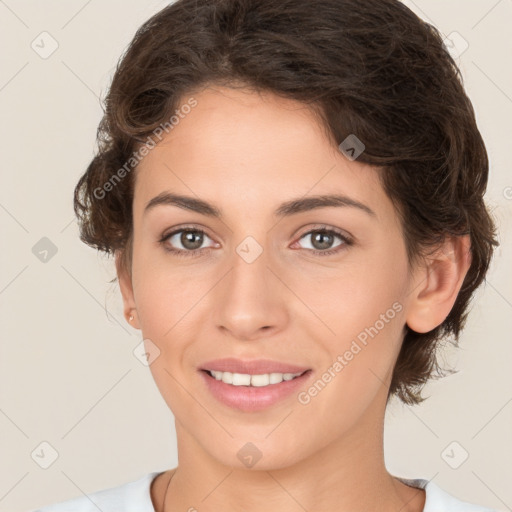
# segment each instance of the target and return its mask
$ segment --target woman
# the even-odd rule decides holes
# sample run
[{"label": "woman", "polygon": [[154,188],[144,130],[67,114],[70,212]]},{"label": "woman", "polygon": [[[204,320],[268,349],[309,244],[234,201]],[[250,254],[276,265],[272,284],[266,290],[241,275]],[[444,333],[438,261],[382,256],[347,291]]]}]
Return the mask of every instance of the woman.
[{"label": "woman", "polygon": [[439,342],[462,331],[472,295],[485,278],[496,242],[494,224],[483,201],[488,175],[487,154],[458,71],[438,32],[396,0],[257,0],[178,0],[152,17],[139,30],[115,72],[99,131],[99,150],[75,189],[75,207],[84,243],[114,255],[127,321],[143,334],[145,358],[160,391],[175,417],[180,465],[168,471],[150,473],[137,481],[41,509],[45,512],[82,511],[266,510],[482,511],[489,509],[462,501],[425,478],[407,479],[389,474],[383,456],[383,414],[392,395],[408,404],[422,402],[421,387],[441,370],[435,358]]}]

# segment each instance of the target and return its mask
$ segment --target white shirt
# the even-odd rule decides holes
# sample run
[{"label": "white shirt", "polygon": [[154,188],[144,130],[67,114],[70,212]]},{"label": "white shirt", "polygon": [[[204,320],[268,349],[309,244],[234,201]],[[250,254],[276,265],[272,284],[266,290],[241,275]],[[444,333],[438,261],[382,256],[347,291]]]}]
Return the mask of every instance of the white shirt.
[{"label": "white shirt", "polygon": [[[99,491],[69,500],[46,506],[31,512],[96,512],[100,511],[105,512],[155,512],[151,499],[150,490],[151,481],[162,472],[151,472],[137,480],[115,487]],[[496,510],[462,501],[443,490],[433,482],[423,478],[411,479],[396,477],[405,484],[414,487],[425,489],[426,499],[423,512],[496,512]]]}]

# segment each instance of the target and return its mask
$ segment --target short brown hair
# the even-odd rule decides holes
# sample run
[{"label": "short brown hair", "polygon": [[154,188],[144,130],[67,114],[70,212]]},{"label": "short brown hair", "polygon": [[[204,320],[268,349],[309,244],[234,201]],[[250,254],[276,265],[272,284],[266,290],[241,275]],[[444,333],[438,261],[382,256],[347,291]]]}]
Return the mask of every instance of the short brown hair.
[{"label": "short brown hair", "polygon": [[455,346],[467,315],[471,296],[484,279],[497,242],[494,223],[483,201],[488,179],[488,158],[470,101],[464,91],[459,69],[448,52],[439,31],[395,0],[177,0],[153,16],[140,27],[118,65],[105,101],[105,112],[97,131],[98,151],[75,188],[74,209],[79,220],[81,241],[110,254],[120,251],[124,268],[131,268],[132,238],[132,207],[135,173],[126,171],[114,184],[112,179],[151,133],[179,107],[181,100],[193,91],[209,85],[243,86],[303,102],[319,111],[327,136],[337,145],[352,133],[366,145],[358,160],[379,167],[382,183],[401,220],[409,261],[411,265],[448,235],[470,235],[472,261],[453,308],[442,324],[427,333],[416,333],[406,325],[402,347],[395,365],[388,396],[396,395],[407,404],[422,402],[421,389],[430,378],[441,374],[435,352],[443,338],[453,334]]}]

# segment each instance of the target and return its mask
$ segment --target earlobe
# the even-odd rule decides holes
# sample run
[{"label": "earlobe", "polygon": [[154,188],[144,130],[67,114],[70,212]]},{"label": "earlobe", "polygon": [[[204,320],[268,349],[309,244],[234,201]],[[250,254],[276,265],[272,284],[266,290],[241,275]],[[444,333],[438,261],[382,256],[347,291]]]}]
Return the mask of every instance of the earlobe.
[{"label": "earlobe", "polygon": [[139,329],[139,324],[134,297],[132,281],[131,277],[121,261],[121,252],[116,250],[115,257],[115,262],[116,270],[123,302],[123,308],[124,316],[132,327]]},{"label": "earlobe", "polygon": [[426,258],[425,264],[416,273],[416,278],[413,283],[412,297],[410,301],[406,321],[409,328],[418,333],[426,333],[440,325],[450,313],[471,263],[470,242],[469,235],[454,237],[447,237],[440,248]]}]

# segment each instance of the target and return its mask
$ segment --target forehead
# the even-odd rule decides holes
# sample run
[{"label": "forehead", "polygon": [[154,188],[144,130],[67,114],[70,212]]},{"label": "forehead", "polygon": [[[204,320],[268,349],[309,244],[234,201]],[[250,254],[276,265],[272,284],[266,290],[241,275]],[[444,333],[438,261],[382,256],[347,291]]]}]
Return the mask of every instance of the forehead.
[{"label": "forehead", "polygon": [[271,94],[215,87],[182,98],[183,105],[192,97],[196,103],[145,157],[138,166],[134,203],[134,209],[142,210],[151,199],[166,190],[199,197],[215,204],[225,204],[238,210],[269,207],[298,196],[342,193],[362,202],[371,203],[373,211],[390,209],[391,205],[380,184],[376,169],[356,161],[349,161],[328,138],[318,118],[305,104]]}]

